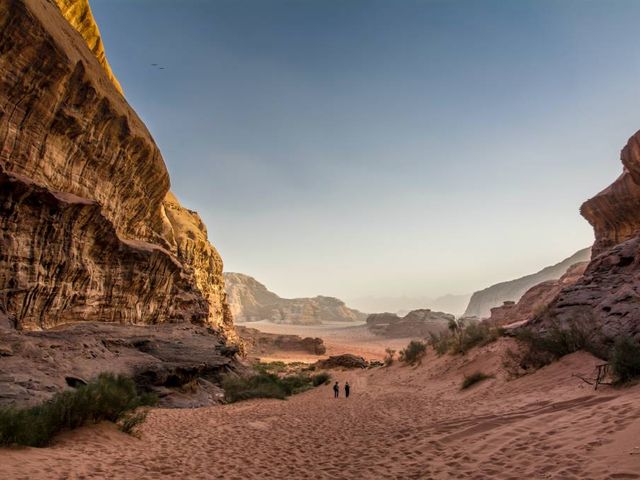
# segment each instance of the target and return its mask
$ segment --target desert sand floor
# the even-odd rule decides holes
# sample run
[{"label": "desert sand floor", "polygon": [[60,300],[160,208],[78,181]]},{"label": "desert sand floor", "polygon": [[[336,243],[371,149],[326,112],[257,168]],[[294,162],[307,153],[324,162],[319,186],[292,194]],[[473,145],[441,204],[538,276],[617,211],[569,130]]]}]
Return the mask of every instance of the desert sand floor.
[{"label": "desert sand floor", "polygon": [[312,363],[323,357],[348,353],[364,357],[368,360],[383,360],[385,356],[385,348],[391,348],[397,351],[406,346],[411,339],[410,337],[389,339],[374,335],[369,331],[364,324],[353,326],[343,323],[339,323],[307,326],[301,325],[275,324],[267,321],[260,321],[242,324],[245,326],[257,329],[267,333],[298,335],[304,337],[320,337],[325,341],[326,353],[321,356],[306,354],[302,352],[287,352],[283,351],[267,355],[260,355],[261,361],[268,361],[281,360],[289,362],[298,361]]},{"label": "desert sand floor", "polygon": [[[285,401],[256,400],[230,405],[189,410],[154,410],[141,430],[141,440],[121,433],[108,424],[90,427],[62,435],[50,449],[0,449],[0,478],[21,479],[103,478],[248,479],[424,478],[445,479],[625,479],[640,478],[640,385],[621,390],[605,387],[596,391],[570,374],[590,375],[597,360],[585,353],[574,354],[531,375],[507,382],[501,369],[501,354],[507,341],[501,341],[463,357],[427,357],[420,367],[395,366],[364,371],[334,372],[339,381],[349,380],[354,387],[352,398],[333,399],[330,385],[317,388]],[[479,369],[495,377],[461,393],[459,389],[463,376]]]}]

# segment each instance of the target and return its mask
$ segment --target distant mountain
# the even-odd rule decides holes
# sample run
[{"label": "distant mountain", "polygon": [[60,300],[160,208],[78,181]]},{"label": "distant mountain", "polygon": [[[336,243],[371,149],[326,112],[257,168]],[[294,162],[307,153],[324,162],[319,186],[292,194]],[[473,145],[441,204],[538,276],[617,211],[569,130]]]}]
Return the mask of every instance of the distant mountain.
[{"label": "distant mountain", "polygon": [[471,298],[471,294],[448,294],[437,298],[426,304],[431,310],[438,311],[447,312],[458,316],[462,315]]},{"label": "distant mountain", "polygon": [[225,273],[224,277],[228,303],[235,321],[239,323],[267,320],[275,323],[305,325],[316,325],[325,323],[344,322],[365,322],[366,314],[347,307],[344,302],[336,298],[323,296],[308,298],[285,299],[270,291],[261,283],[249,276],[239,273]]},{"label": "distant mountain", "polygon": [[591,254],[591,247],[576,252],[575,254],[555,265],[547,267],[536,273],[513,280],[499,283],[491,286],[485,289],[474,293],[471,298],[464,314],[465,317],[474,316],[481,318],[486,318],[490,316],[491,312],[491,308],[501,306],[506,301],[518,302],[525,292],[537,284],[550,280],[556,280],[566,273],[571,266],[577,263],[589,261]]}]

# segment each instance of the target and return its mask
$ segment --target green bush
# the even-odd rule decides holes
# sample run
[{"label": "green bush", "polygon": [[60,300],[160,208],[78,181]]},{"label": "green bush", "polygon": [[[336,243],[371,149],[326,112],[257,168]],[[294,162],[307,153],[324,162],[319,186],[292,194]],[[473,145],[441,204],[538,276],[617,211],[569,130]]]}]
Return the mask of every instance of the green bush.
[{"label": "green bush", "polygon": [[222,387],[225,392],[225,400],[229,403],[256,398],[269,398],[284,399],[289,396],[302,392],[314,387],[327,383],[330,378],[329,374],[322,372],[312,377],[305,374],[286,375],[281,377],[272,373],[263,373],[259,371],[255,375],[247,377],[240,377],[228,375],[223,378],[222,383]]},{"label": "green bush", "polygon": [[478,371],[474,373],[469,376],[465,376],[465,377],[461,386],[461,390],[467,389],[476,384],[480,382],[493,377],[492,375],[488,375]]},{"label": "green bush", "polygon": [[631,337],[625,336],[617,338],[612,350],[610,357],[611,368],[618,382],[624,383],[634,379],[640,377],[640,344]]},{"label": "green bush", "polygon": [[458,323],[452,320],[449,325],[449,329],[438,334],[430,333],[430,342],[437,354],[441,356],[448,352],[452,354],[465,354],[470,350],[475,347],[483,346],[492,342],[504,335],[504,329],[492,327],[485,323],[481,323],[475,322],[466,324],[462,323]]},{"label": "green bush", "polygon": [[412,340],[407,346],[399,352],[399,358],[401,362],[412,365],[416,363],[421,361],[424,356],[426,355],[427,345],[426,343],[420,341]]},{"label": "green bush", "polygon": [[566,355],[582,350],[587,351],[601,358],[609,356],[601,350],[596,343],[592,342],[589,331],[583,324],[576,322],[570,322],[565,329],[554,323],[547,331],[541,332],[525,328],[515,330],[515,336],[524,346],[518,353],[509,349],[502,365],[512,377],[517,377],[545,366]]},{"label": "green bush", "polygon": [[130,378],[108,374],[101,374],[97,379],[84,386],[57,394],[49,401],[37,406],[23,409],[7,408],[0,410],[0,445],[10,445],[14,444],[38,447],[46,446],[57,433],[104,420],[116,422],[127,413],[141,406],[157,404],[157,400],[154,396],[138,394],[134,383]]},{"label": "green bush", "polygon": [[325,372],[321,372],[311,377],[313,386],[316,387],[321,385],[325,385],[329,383],[331,379],[331,375],[329,373]]},{"label": "green bush", "polygon": [[437,334],[431,333],[430,336],[430,343],[434,349],[437,355],[441,356],[449,351],[453,336],[449,331],[445,331]]}]

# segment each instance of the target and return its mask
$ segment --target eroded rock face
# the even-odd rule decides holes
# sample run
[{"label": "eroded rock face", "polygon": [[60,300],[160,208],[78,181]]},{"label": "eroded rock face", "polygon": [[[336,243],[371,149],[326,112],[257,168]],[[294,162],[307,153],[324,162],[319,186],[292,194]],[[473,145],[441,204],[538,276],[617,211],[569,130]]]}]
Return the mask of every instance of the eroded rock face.
[{"label": "eroded rock face", "polygon": [[471,298],[465,312],[464,317],[477,317],[482,319],[490,316],[492,308],[502,306],[505,301],[518,302],[527,290],[540,283],[550,280],[556,280],[566,273],[569,268],[573,265],[580,262],[588,261],[591,256],[590,247],[579,251],[570,257],[562,261],[555,265],[547,267],[538,272],[517,279],[499,283],[482,290],[474,293]]},{"label": "eroded rock face", "polygon": [[[211,329],[190,324],[169,324],[145,326],[126,326],[95,322],[91,323],[77,323],[66,328],[34,332],[24,332],[0,329],[0,406],[38,404],[65,389],[75,380],[89,380],[106,371],[131,376],[142,390],[153,391],[160,396],[162,406],[191,407],[215,404],[222,400],[222,392],[217,385],[223,375],[231,371],[238,372],[243,368],[235,358],[236,349],[227,346],[223,337]],[[184,394],[184,385],[189,385],[189,394]]]},{"label": "eroded rock face", "polygon": [[267,320],[275,323],[288,324],[310,325],[335,322],[356,322],[365,320],[366,315],[356,310],[347,307],[344,302],[336,298],[321,296],[309,298],[285,299],[268,290],[265,286],[250,276],[238,273],[224,273],[229,304],[234,318],[238,322],[249,322]]},{"label": "eroded rock face", "polygon": [[208,241],[206,230],[196,213],[183,208],[169,191],[169,178],[161,154],[143,123],[122,97],[106,63],[104,52],[86,0],[58,0],[59,6],[47,0],[0,0],[0,226],[0,304],[21,328],[36,329],[85,320],[145,324],[179,320],[212,326],[235,339],[231,315],[226,305],[221,258]]},{"label": "eroded rock face", "polygon": [[555,298],[562,290],[576,283],[582,276],[589,262],[581,262],[570,267],[564,275],[559,280],[550,280],[538,284],[528,290],[520,299],[517,303],[509,301],[505,302],[502,306],[492,308],[490,317],[486,321],[495,326],[505,326],[527,322],[543,311]]},{"label": "eroded rock face", "polygon": [[581,214],[593,225],[595,234],[594,256],[581,278],[574,284],[562,290],[546,312],[538,316],[529,324],[535,328],[544,329],[554,324],[562,326],[578,321],[605,345],[618,335],[631,335],[640,340],[640,131],[632,137],[622,151],[621,157],[624,167],[622,175],[610,186],[582,205]]},{"label": "eroded rock face", "polygon": [[392,313],[386,313],[372,314],[368,316],[366,321],[367,327],[372,333],[389,338],[402,338],[409,337],[422,338],[427,337],[431,334],[437,334],[448,329],[449,322],[456,319],[454,315],[441,312],[434,312],[428,309],[410,311],[406,316],[402,317]]}]

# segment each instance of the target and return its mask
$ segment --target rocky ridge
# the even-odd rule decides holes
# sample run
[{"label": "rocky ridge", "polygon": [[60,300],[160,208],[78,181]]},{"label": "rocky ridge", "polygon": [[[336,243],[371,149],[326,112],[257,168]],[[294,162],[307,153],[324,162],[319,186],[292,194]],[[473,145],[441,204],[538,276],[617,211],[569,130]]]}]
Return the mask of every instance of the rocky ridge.
[{"label": "rocky ridge", "polygon": [[397,315],[392,313],[382,313],[372,314],[368,316],[366,321],[367,327],[372,333],[389,338],[400,338],[409,337],[422,338],[427,337],[431,334],[437,334],[448,329],[449,321],[456,320],[454,315],[441,312],[434,312],[428,309],[413,310],[403,317]]},{"label": "rocky ridge", "polygon": [[506,301],[502,306],[491,308],[491,315],[486,321],[492,325],[497,326],[505,326],[509,325],[522,324],[532,319],[543,311],[555,298],[562,290],[576,283],[582,276],[589,262],[581,262],[570,267],[564,275],[559,280],[549,280],[538,284],[530,288],[520,299],[517,303],[512,301]]},{"label": "rocky ridge", "polygon": [[577,252],[570,257],[562,261],[555,265],[547,267],[533,274],[522,277],[517,279],[499,283],[482,290],[474,293],[471,298],[463,316],[468,317],[488,318],[491,313],[491,308],[498,307],[504,304],[505,301],[517,302],[530,288],[542,282],[559,279],[574,264],[590,260],[590,248],[586,248]]},{"label": "rocky ridge", "polygon": [[366,315],[356,310],[348,308],[341,300],[331,297],[320,296],[308,298],[285,299],[270,291],[261,283],[249,276],[238,273],[224,273],[225,282],[230,309],[236,322],[251,322],[265,320],[275,323],[303,325],[316,325],[324,323],[343,322],[361,322],[365,320]]}]

